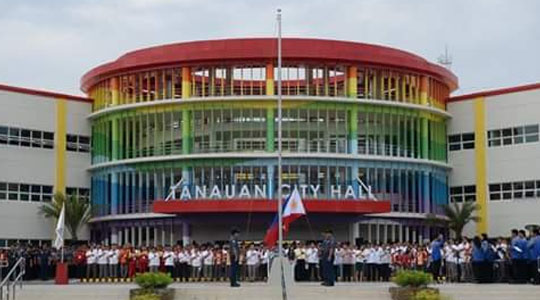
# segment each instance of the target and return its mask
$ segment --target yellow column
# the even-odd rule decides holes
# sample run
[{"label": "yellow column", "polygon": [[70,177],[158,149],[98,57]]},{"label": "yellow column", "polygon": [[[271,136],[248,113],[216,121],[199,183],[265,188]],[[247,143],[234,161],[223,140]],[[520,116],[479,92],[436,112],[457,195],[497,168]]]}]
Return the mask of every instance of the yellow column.
[{"label": "yellow column", "polygon": [[266,66],[266,94],[267,96],[271,96],[274,95],[274,67],[272,63],[268,63]]},{"label": "yellow column", "polygon": [[66,185],[65,181],[66,179],[66,141],[67,125],[66,127],[67,119],[67,105],[66,100],[62,99],[56,99],[56,114],[55,143],[55,157],[56,161],[55,176],[55,182],[54,191],[57,192],[65,193],[65,189]]},{"label": "yellow column", "polygon": [[110,79],[111,95],[112,102],[112,106],[117,106],[119,103],[119,85],[118,78],[116,77],[114,77]]},{"label": "yellow column", "polygon": [[182,67],[182,98],[185,99],[190,98],[191,94],[191,71],[189,67]]},{"label": "yellow column", "polygon": [[474,99],[475,131],[475,157],[476,179],[476,201],[479,206],[477,214],[480,218],[480,220],[476,225],[476,230],[477,234],[488,233],[487,193],[486,190],[487,184],[486,176],[487,172],[486,159],[486,136],[485,113],[485,108],[484,97],[481,97]]},{"label": "yellow column", "polygon": [[355,66],[349,66],[348,69],[348,97],[353,98],[357,98],[357,87],[358,83],[357,74],[357,67]]},{"label": "yellow column", "polygon": [[422,76],[421,78],[420,87],[420,104],[423,105],[428,105],[428,79],[426,76]]}]

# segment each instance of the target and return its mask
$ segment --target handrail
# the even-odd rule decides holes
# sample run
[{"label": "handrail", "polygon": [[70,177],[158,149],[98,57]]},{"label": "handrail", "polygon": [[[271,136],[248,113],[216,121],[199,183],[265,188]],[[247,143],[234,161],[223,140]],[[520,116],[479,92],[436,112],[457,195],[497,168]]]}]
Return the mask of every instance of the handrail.
[{"label": "handrail", "polygon": [[[13,266],[6,276],[0,284],[0,300],[4,300],[4,288],[6,291],[6,300],[10,300],[10,299],[14,300],[16,295],[16,288],[17,282],[22,290],[23,278],[25,274],[25,258],[20,258]],[[16,273],[18,269],[19,273]]]}]

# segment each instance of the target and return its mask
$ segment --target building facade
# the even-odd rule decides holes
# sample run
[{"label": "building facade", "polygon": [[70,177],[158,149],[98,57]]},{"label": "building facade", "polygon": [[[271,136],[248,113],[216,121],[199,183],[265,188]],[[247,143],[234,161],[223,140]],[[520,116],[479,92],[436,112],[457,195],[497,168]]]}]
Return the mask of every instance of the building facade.
[{"label": "building facade", "polygon": [[98,242],[149,245],[225,240],[231,227],[239,227],[246,240],[261,240],[277,209],[278,76],[282,77],[283,120],[283,187],[285,194],[297,187],[309,214],[294,224],[287,239],[319,239],[321,229],[333,228],[339,240],[383,242],[389,240],[418,242],[433,235],[435,228],[425,222],[426,214],[440,215],[442,203],[474,201],[480,205],[481,222],[467,226],[465,234],[509,235],[507,230],[540,223],[535,213],[540,209],[540,147],[539,139],[540,83],[452,97],[450,93],[457,88],[457,79],[450,71],[413,54],[386,47],[350,42],[313,39],[283,39],[283,73],[277,74],[276,39],[259,38],[204,41],[173,44],[133,51],[87,72],[80,83],[88,98],[0,85],[0,221],[0,247],[20,242],[39,243],[53,239],[54,223],[37,214],[40,205],[51,200],[56,190],[67,194],[90,195],[94,215],[89,227],[82,230],[80,237]]},{"label": "building facade", "polygon": [[[166,45],[130,52],[85,74],[81,81],[82,88],[94,102],[89,118],[92,128],[91,196],[94,209],[91,239],[113,243],[154,244],[225,239],[231,226],[239,226],[247,239],[261,240],[276,211],[277,163],[277,59],[275,38],[204,41]],[[429,236],[431,228],[423,223],[426,213],[440,213],[440,205],[447,203],[447,180],[450,169],[447,159],[446,123],[450,116],[446,109],[446,101],[451,91],[457,88],[457,79],[450,71],[412,54],[391,48],[358,43],[311,39],[284,39],[282,79],[283,109],[283,180],[285,192],[297,186],[305,201],[309,217],[289,234],[290,239],[319,239],[320,229],[333,227],[339,239],[380,241],[393,240],[419,241]]]},{"label": "building facade", "polygon": [[491,236],[508,236],[511,228],[521,229],[528,225],[540,225],[538,213],[540,209],[540,150],[539,135],[540,113],[540,83],[522,86],[476,93],[451,98],[448,103],[448,111],[453,116],[448,125],[449,163],[453,166],[449,182],[450,201],[460,203],[466,201],[476,201],[480,206],[479,214],[481,221],[466,228],[465,234],[470,235],[487,233]]},{"label": "building facade", "polygon": [[[2,85],[0,85],[0,102],[2,106],[0,113],[0,247],[11,245],[18,242],[39,244],[44,241],[50,241],[54,236],[55,222],[38,215],[39,206],[51,200],[55,192],[89,196],[90,178],[86,170],[90,167],[90,125],[86,117],[91,113],[92,101],[86,98]],[[88,238],[86,233],[82,230],[80,237]]]}]

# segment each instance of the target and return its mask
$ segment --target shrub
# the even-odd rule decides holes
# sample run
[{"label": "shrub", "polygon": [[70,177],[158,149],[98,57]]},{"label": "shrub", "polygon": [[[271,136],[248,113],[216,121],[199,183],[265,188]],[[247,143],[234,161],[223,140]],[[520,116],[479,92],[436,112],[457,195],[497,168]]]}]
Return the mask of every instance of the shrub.
[{"label": "shrub", "polygon": [[135,280],[136,284],[140,286],[143,290],[151,290],[165,288],[173,282],[173,280],[169,274],[161,273],[153,273],[147,272],[149,273],[137,274]]},{"label": "shrub", "polygon": [[401,287],[409,287],[416,288],[425,287],[432,282],[432,275],[428,273],[421,271],[398,271],[396,275],[392,279],[392,281]]},{"label": "shrub", "polygon": [[418,291],[413,298],[413,300],[449,300],[449,298],[444,296],[433,290],[426,289]]},{"label": "shrub", "polygon": [[161,298],[159,295],[152,293],[147,293],[143,294],[140,294],[135,296],[132,300],[161,300]]}]

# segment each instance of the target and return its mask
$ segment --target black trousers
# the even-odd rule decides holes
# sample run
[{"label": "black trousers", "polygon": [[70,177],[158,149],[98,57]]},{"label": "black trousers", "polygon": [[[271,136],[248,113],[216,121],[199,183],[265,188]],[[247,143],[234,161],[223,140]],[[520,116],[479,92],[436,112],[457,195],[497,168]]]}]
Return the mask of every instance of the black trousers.
[{"label": "black trousers", "polygon": [[231,262],[230,277],[230,284],[232,285],[236,285],[238,284],[237,279],[238,281],[238,271],[239,267],[238,262],[237,260],[232,260]]},{"label": "black trousers", "polygon": [[431,268],[433,279],[437,282],[439,277],[441,265],[441,260],[431,261]]},{"label": "black trousers", "polygon": [[527,265],[526,260],[520,259],[516,259],[512,260],[512,278],[513,283],[524,283],[526,282],[527,272]]},{"label": "black trousers", "polygon": [[367,272],[367,276],[366,276],[368,281],[376,281],[378,278],[378,269],[377,264],[372,263],[368,263],[367,265],[366,263]]},{"label": "black trousers", "polygon": [[390,275],[390,268],[389,264],[379,264],[378,267],[378,271],[379,277],[383,278],[382,279],[382,281],[389,281]]},{"label": "black trousers", "polygon": [[302,259],[301,261],[300,259],[296,261],[296,263],[294,272],[295,274],[295,280],[298,281],[305,281],[306,279],[306,275],[305,260]]},{"label": "black trousers", "polygon": [[323,259],[323,274],[324,281],[326,285],[333,286],[335,282],[335,276],[333,260],[331,260]]},{"label": "black trousers", "polygon": [[352,281],[353,275],[353,264],[343,264],[343,281]]},{"label": "black trousers", "polygon": [[306,280],[315,281],[313,280],[318,280],[317,269],[317,264],[315,263],[308,263],[308,276],[307,274],[308,279]]}]

